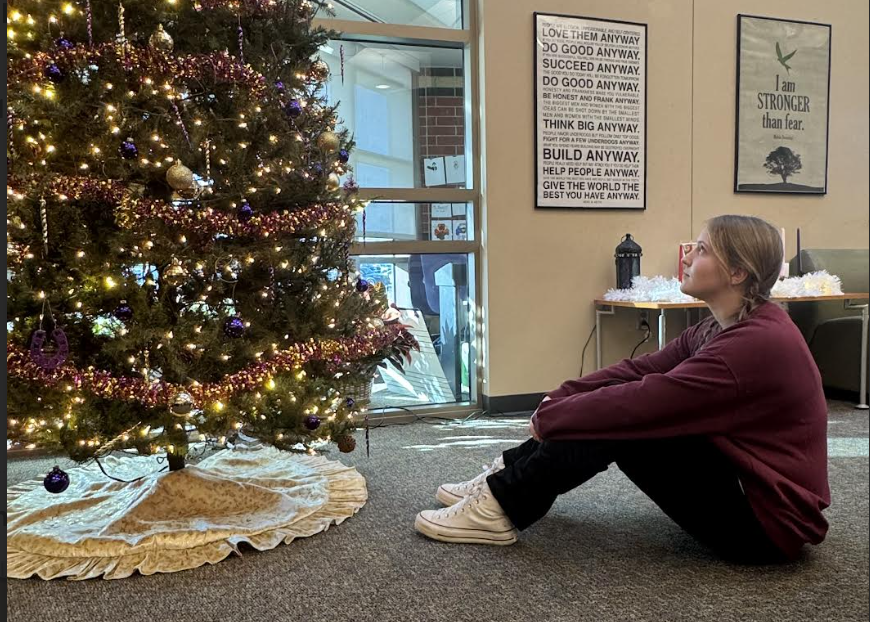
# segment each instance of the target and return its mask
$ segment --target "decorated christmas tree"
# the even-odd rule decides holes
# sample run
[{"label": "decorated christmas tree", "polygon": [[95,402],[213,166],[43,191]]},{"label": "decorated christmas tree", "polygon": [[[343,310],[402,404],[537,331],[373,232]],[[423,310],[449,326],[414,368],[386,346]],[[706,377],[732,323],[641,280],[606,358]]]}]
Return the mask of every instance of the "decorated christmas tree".
[{"label": "decorated christmas tree", "polygon": [[305,448],[331,438],[344,452],[353,449],[353,418],[363,406],[342,390],[352,382],[370,380],[373,366],[388,358],[399,365],[417,343],[387,310],[383,290],[360,279],[348,254],[355,234],[355,211],[363,209],[346,165],[352,142],[322,93],[329,69],[316,55],[331,33],[311,27],[321,4],[310,0],[32,0],[18,0],[7,7],[7,202],[8,437],[15,446],[63,448],[77,461],[123,449],[149,454],[166,452],[171,471],[182,468],[192,442],[223,444],[242,434],[284,449]]}]

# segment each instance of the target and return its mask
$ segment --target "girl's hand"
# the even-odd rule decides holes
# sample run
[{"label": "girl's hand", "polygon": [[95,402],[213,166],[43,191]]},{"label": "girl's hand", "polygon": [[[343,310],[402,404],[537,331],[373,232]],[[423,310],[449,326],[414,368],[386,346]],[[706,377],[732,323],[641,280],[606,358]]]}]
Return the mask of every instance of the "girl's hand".
[{"label": "girl's hand", "polygon": [[529,426],[529,432],[532,437],[537,441],[542,443],[542,440],[535,428],[534,422],[535,422],[534,416],[530,419]]},{"label": "girl's hand", "polygon": [[[542,442],[541,438],[537,432],[534,425],[535,417],[537,413],[537,408],[529,423],[529,431],[531,436],[538,442]],[[541,404],[552,399],[548,396],[545,396],[542,400]]]}]

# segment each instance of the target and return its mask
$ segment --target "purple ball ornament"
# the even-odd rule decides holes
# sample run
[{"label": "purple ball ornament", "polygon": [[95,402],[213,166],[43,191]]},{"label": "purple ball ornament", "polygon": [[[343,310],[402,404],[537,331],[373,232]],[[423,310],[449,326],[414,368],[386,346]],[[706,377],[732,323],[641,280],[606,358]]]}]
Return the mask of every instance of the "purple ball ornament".
[{"label": "purple ball ornament", "polygon": [[74,49],[75,45],[72,41],[65,37],[59,37],[55,42],[57,47],[63,50],[69,50]]},{"label": "purple ball ornament", "polygon": [[223,328],[225,335],[233,339],[242,337],[246,331],[246,327],[241,318],[237,317],[226,318],[228,319],[224,322]]},{"label": "purple ball ornament", "polygon": [[322,176],[323,172],[323,167],[321,163],[317,162],[312,164],[310,168],[311,171],[314,176],[318,177]]},{"label": "purple ball ornament", "polygon": [[49,493],[56,494],[62,493],[68,488],[70,481],[69,475],[57,466],[56,466],[45,476],[43,483],[44,487]]},{"label": "purple ball ornament", "polygon": [[313,415],[309,415],[311,416],[306,417],[304,421],[304,425],[308,430],[313,431],[317,429],[320,425],[321,422],[318,416]]},{"label": "purple ball ornament", "polygon": [[251,220],[254,214],[254,210],[248,202],[249,201],[244,201],[241,205],[238,210],[237,217],[240,222],[245,223]]},{"label": "purple ball ornament", "polygon": [[286,88],[283,82],[279,79],[277,79],[274,84],[274,86],[277,92],[282,94],[285,92]]},{"label": "purple ball ornament", "polygon": [[341,163],[345,164],[348,163],[349,159],[349,154],[347,150],[345,149],[341,149],[338,153],[338,159]]},{"label": "purple ball ornament", "polygon": [[356,403],[354,399],[350,397],[347,397],[345,401],[347,408],[352,409],[354,408]]},{"label": "purple ball ornament", "polygon": [[113,313],[114,317],[123,322],[129,322],[133,317],[134,313],[131,307],[125,301],[121,301],[121,304],[115,309]]},{"label": "purple ball ornament", "polygon": [[367,292],[370,286],[368,281],[364,279],[360,278],[356,284],[356,290],[361,293]]},{"label": "purple ball ornament", "polygon": [[299,117],[302,113],[303,109],[299,101],[297,100],[291,100],[285,108],[285,113],[290,117],[294,119]]},{"label": "purple ball ornament", "polygon": [[135,144],[132,140],[125,140],[120,144],[119,149],[119,153],[123,159],[128,159],[126,160],[135,159],[138,155],[138,149]]},{"label": "purple ball ornament", "polygon": [[44,76],[50,81],[56,84],[61,82],[65,79],[65,75],[61,69],[54,63],[52,63],[45,68],[44,72]]}]

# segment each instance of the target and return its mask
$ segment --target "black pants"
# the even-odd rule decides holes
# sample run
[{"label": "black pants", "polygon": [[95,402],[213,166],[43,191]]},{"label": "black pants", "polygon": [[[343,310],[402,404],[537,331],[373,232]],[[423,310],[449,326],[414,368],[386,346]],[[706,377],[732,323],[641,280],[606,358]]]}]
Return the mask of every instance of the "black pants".
[{"label": "black pants", "polygon": [[503,453],[505,469],[488,477],[487,481],[494,495],[515,526],[522,531],[546,514],[558,496],[582,484],[615,462],[622,472],[661,508],[668,516],[693,537],[723,558],[736,562],[758,564],[784,562],[786,558],[769,539],[758,522],[743,491],[736,471],[728,459],[705,437],[694,436],[649,440],[595,440],[538,442],[533,439]]}]

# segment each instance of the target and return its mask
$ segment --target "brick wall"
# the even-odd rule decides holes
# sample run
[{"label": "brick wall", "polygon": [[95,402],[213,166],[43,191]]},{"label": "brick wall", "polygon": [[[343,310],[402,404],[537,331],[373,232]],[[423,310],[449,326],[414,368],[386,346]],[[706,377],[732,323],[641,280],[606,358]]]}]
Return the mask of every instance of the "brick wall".
[{"label": "brick wall", "polygon": [[[415,100],[417,117],[418,169],[419,180],[424,179],[423,160],[430,157],[463,155],[465,150],[464,85],[463,69],[459,68],[441,68],[433,67],[423,69],[416,79]],[[431,238],[431,217],[429,204],[419,204],[420,239],[427,240]],[[462,187],[462,184],[449,184],[441,187]]]}]

